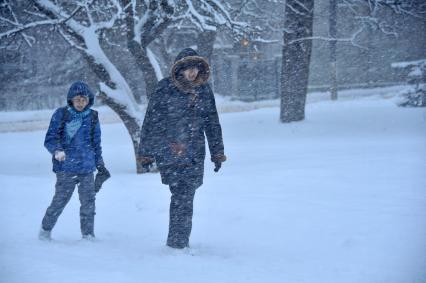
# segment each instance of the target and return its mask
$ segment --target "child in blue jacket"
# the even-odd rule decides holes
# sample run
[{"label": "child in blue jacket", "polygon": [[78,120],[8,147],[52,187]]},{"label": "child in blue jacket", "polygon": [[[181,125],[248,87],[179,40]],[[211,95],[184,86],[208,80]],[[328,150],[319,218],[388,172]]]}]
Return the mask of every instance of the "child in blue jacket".
[{"label": "child in blue jacket", "polygon": [[53,115],[45,139],[44,145],[52,155],[53,167],[57,179],[55,187],[55,193],[42,221],[42,226],[39,235],[40,240],[51,240],[51,232],[64,208],[71,198],[77,184],[81,206],[80,211],[80,217],[81,231],[83,239],[95,239],[94,228],[95,200],[96,192],[93,172],[97,169],[99,174],[109,175],[109,171],[105,168],[102,156],[100,123],[96,111],[91,109],[94,102],[94,96],[86,83],[78,81],[71,85],[67,97],[67,106],[57,109]]}]

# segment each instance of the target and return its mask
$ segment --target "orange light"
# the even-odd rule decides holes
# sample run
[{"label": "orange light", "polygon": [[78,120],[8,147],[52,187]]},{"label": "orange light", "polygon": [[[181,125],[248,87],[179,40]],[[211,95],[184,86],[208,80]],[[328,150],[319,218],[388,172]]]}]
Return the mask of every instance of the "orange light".
[{"label": "orange light", "polygon": [[244,39],[241,40],[241,44],[246,47],[249,45],[249,41],[248,40],[244,38]]}]

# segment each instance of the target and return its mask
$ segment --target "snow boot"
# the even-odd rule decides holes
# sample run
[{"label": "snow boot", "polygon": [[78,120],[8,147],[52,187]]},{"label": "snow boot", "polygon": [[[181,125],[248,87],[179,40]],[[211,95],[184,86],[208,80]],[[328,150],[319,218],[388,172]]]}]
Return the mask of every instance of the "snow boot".
[{"label": "snow boot", "polygon": [[82,240],[89,241],[93,242],[96,241],[96,237],[92,234],[88,234],[86,235],[82,235]]},{"label": "snow boot", "polygon": [[52,240],[51,235],[51,231],[47,230],[44,230],[42,227],[39,232],[38,238],[40,239],[38,240],[45,241],[50,241]]}]

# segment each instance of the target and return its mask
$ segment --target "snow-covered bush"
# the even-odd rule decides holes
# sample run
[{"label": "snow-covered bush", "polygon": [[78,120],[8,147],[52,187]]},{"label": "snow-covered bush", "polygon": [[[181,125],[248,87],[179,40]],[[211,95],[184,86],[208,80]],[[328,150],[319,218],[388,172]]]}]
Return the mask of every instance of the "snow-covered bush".
[{"label": "snow-covered bush", "polygon": [[406,92],[402,93],[402,99],[399,104],[401,106],[422,107],[426,107],[426,58],[421,60],[406,62],[400,62],[392,64],[392,67],[396,68],[400,68],[409,69],[409,72],[407,76],[407,83],[414,87],[408,88]]}]

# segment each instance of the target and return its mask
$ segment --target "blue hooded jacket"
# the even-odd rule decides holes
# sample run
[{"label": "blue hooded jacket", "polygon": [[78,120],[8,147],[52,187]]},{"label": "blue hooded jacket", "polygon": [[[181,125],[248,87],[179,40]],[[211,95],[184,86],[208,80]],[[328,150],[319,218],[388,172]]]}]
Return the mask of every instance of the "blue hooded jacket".
[{"label": "blue hooded jacket", "polygon": [[[86,83],[78,81],[71,85],[67,97],[67,102],[68,106],[59,108],[54,113],[50,122],[49,128],[46,134],[44,145],[52,155],[53,169],[54,173],[61,172],[84,174],[94,172],[97,166],[104,165],[102,157],[101,138],[101,133],[100,124],[94,110],[90,109],[93,105],[94,101],[94,95],[90,90]],[[72,103],[72,99],[77,95],[88,96],[89,102],[85,109],[81,113],[75,110]],[[66,156],[65,161],[57,161],[54,157],[55,151],[64,151]]]}]

